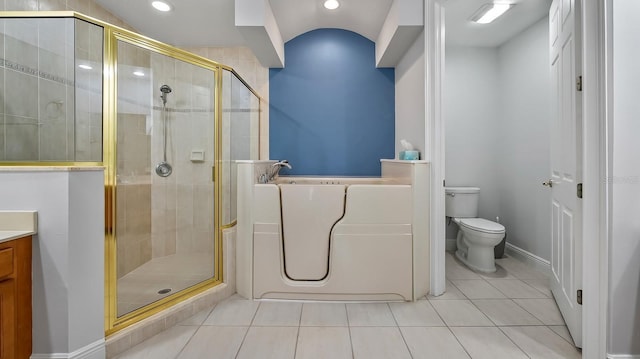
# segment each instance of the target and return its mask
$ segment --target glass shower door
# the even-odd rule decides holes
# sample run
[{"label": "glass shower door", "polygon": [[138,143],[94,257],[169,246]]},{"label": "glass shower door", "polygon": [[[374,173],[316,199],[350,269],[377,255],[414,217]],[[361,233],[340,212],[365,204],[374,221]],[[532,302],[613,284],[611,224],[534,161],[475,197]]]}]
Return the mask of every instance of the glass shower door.
[{"label": "glass shower door", "polygon": [[215,162],[215,103],[216,71],[185,60],[119,40],[117,46],[116,223],[115,227],[117,274],[117,316],[121,317],[131,312],[215,277],[216,239],[214,184],[211,172]]}]

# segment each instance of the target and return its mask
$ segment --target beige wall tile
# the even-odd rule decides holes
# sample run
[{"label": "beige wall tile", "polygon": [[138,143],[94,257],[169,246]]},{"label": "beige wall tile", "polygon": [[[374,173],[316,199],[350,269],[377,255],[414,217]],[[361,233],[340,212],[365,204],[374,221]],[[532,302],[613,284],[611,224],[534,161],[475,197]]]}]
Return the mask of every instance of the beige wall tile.
[{"label": "beige wall tile", "polygon": [[38,0],[5,0],[5,11],[38,11]]}]

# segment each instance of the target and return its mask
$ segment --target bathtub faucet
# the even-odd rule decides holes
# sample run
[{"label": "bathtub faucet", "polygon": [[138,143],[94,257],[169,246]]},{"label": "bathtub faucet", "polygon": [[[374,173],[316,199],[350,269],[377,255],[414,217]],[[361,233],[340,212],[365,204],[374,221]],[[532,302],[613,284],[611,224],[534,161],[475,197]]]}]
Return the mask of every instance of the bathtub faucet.
[{"label": "bathtub faucet", "polygon": [[275,177],[279,174],[279,172],[282,168],[283,167],[287,167],[288,169],[292,169],[292,167],[289,163],[288,160],[281,160],[271,165],[271,170],[268,177],[267,182],[271,181]]},{"label": "bathtub faucet", "polygon": [[278,167],[278,171],[283,167],[287,167],[288,169],[292,169],[292,167],[289,163],[288,160],[280,160],[272,165],[272,167]]}]

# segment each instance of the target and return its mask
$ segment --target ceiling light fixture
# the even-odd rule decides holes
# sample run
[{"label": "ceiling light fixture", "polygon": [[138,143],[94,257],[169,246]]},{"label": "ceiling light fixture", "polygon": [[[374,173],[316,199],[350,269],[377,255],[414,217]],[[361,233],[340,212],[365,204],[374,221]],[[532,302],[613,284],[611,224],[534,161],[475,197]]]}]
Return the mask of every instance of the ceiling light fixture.
[{"label": "ceiling light fixture", "polygon": [[143,77],[145,75],[144,72],[140,71],[135,71],[134,70],[133,75],[140,77]]},{"label": "ceiling light fixture", "polygon": [[333,10],[337,9],[340,5],[338,1],[336,0],[327,0],[324,2],[324,6],[326,9]]},{"label": "ceiling light fixture", "polygon": [[151,5],[157,10],[163,12],[167,12],[172,10],[172,6],[168,3],[164,1],[155,0],[157,1],[152,1]]},{"label": "ceiling light fixture", "polygon": [[506,3],[499,3],[485,4],[477,11],[474,14],[470,19],[472,21],[481,24],[487,24],[492,22],[502,15],[515,5],[514,4]]},{"label": "ceiling light fixture", "polygon": [[86,70],[90,70],[93,68],[90,66],[85,64],[81,64],[77,66],[80,68]]}]

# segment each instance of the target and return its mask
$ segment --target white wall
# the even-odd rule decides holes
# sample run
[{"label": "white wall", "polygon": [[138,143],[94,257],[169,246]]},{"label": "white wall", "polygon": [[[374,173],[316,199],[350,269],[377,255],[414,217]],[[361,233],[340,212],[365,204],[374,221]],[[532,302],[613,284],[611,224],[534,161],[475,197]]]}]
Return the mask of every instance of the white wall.
[{"label": "white wall", "polygon": [[640,142],[638,138],[640,131],[640,103],[637,85],[640,80],[640,49],[638,45],[640,38],[640,22],[636,19],[640,13],[640,3],[636,0],[613,0],[613,100],[612,163],[613,177],[609,179],[612,183],[611,230],[609,300],[610,305],[608,352],[614,354],[631,354],[640,355]]},{"label": "white wall", "polygon": [[419,150],[422,156],[424,156],[426,147],[425,136],[425,83],[424,32],[422,32],[398,64],[395,70],[396,91],[395,94],[395,110],[396,114],[395,127],[395,153],[396,159],[401,149],[400,140],[405,139],[414,145],[415,149]]},{"label": "white wall", "polygon": [[[445,62],[444,97],[445,144],[446,167],[445,180],[447,186],[471,186],[480,187],[479,216],[493,220],[499,215],[498,200],[500,190],[496,182],[499,165],[498,156],[500,136],[498,132],[500,127],[498,93],[498,54],[496,48],[466,47],[447,47]],[[452,238],[451,228],[448,228],[447,238]]]},{"label": "white wall", "polygon": [[[448,47],[446,54],[445,101],[446,151],[446,186],[480,186],[479,216],[492,220],[499,216],[507,231],[507,241],[544,259],[550,259],[549,194],[541,184],[549,174],[550,100],[548,96],[551,85],[548,66],[548,21],[546,17],[497,48]],[[455,238],[455,231],[450,225],[447,231],[447,238]]]},{"label": "white wall", "polygon": [[92,349],[83,353],[87,359],[104,358],[104,176],[102,168],[90,170],[46,169],[30,170],[1,168],[0,173],[0,210],[36,210],[38,214],[38,231],[33,241],[33,353],[40,357],[59,358],[83,348]]},{"label": "white wall", "polygon": [[500,217],[508,232],[508,242],[545,259],[550,260],[550,191],[540,184],[550,176],[550,96],[551,82],[549,64],[548,16],[544,18],[498,48],[500,124],[499,128],[500,138],[498,155],[499,167],[496,183],[499,187],[499,207]]}]

